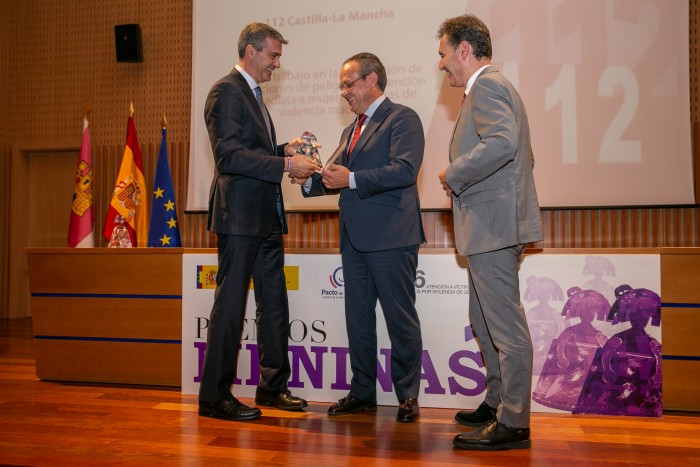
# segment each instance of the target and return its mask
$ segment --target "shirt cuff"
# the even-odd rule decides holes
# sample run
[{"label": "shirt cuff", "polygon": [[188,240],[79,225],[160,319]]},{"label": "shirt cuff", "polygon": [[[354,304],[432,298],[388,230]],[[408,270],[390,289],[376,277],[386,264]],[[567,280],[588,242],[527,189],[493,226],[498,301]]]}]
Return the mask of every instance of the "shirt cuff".
[{"label": "shirt cuff", "polygon": [[308,177],[306,181],[302,186],[302,188],[304,191],[304,192],[308,194],[310,192],[311,188],[313,182],[312,177]]}]

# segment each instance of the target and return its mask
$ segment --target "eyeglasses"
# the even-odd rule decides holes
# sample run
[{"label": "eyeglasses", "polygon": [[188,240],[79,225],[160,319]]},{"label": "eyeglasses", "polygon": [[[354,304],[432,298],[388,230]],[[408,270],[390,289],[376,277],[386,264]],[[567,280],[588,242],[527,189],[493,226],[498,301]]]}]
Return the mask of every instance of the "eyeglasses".
[{"label": "eyeglasses", "polygon": [[358,80],[366,78],[367,74],[365,74],[352,81],[347,83],[339,84],[338,88],[340,92],[342,92],[351,89],[353,86]]}]

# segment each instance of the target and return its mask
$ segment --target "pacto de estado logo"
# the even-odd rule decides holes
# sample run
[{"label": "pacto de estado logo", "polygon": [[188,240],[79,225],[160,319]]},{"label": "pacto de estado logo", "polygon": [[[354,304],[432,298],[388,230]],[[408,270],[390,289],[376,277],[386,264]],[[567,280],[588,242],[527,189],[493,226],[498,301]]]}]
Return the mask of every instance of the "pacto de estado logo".
[{"label": "pacto de estado logo", "polygon": [[342,266],[336,268],[329,276],[329,282],[332,288],[333,289],[329,289],[321,288],[321,294],[323,298],[333,299],[344,298],[344,292],[343,290],[344,286],[344,278],[342,272]]}]

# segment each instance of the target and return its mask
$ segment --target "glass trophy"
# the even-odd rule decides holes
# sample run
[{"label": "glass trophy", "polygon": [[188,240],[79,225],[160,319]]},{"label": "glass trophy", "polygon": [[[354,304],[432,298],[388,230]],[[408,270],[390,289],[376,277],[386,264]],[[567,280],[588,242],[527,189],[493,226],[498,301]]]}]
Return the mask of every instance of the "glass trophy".
[{"label": "glass trophy", "polygon": [[297,154],[301,154],[308,158],[316,164],[319,168],[323,166],[316,144],[317,140],[314,134],[305,130],[301,136],[302,142],[299,147],[296,151]]}]

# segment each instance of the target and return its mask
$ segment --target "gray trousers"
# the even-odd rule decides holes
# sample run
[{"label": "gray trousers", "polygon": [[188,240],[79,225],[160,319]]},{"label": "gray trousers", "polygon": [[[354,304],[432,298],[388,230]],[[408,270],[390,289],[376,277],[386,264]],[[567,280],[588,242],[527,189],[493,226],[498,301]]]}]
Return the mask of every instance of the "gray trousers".
[{"label": "gray trousers", "polygon": [[489,406],[497,408],[497,417],[500,423],[516,428],[529,428],[530,416],[533,355],[532,344],[523,306],[520,299],[518,269],[521,254],[525,245],[519,245],[510,248],[468,256],[470,293],[469,304],[469,318],[486,366],[486,401]]}]

